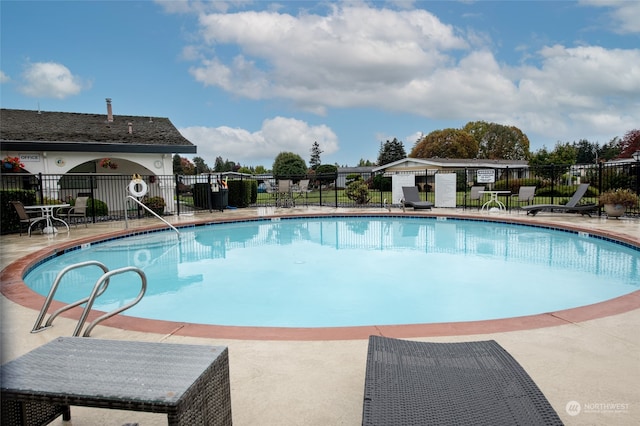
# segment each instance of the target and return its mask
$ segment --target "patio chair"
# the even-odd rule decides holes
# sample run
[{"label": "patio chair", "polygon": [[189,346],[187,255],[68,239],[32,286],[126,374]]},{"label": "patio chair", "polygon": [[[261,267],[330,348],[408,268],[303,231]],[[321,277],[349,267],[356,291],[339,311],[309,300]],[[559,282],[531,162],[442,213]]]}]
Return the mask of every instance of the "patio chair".
[{"label": "patio chair", "polygon": [[303,179],[305,180],[300,180],[299,184],[294,188],[295,196],[296,199],[303,198],[304,196],[305,200],[305,205],[306,203],[306,198],[309,191],[308,187],[309,187],[310,180],[308,179]]},{"label": "patio chair", "polygon": [[66,222],[69,223],[73,217],[75,226],[77,227],[77,221],[81,218],[85,219],[83,220],[86,228],[87,226],[87,213],[88,203],[89,197],[85,196],[78,196],[75,201],[74,206],[60,209],[57,211],[56,216],[63,218],[66,218]]},{"label": "patio chair", "polygon": [[485,190],[485,186],[472,186],[468,195],[465,192],[465,200],[464,204],[466,209],[466,207],[468,202],[472,202],[470,203],[476,202],[477,204],[476,205],[479,210],[482,204],[481,201],[483,195],[479,192]]},{"label": "patio chair", "polygon": [[30,216],[25,209],[24,204],[20,201],[10,201],[10,203],[14,208],[18,216],[19,220],[19,229],[20,237],[22,234],[22,228],[24,223],[28,229],[28,235],[31,236],[31,226],[32,222],[36,221],[37,218]]},{"label": "patio chair", "polygon": [[402,201],[404,207],[413,207],[414,210],[419,209],[430,209],[435,205],[429,201],[422,201],[419,196],[418,188],[417,186],[407,187],[403,186],[402,188],[404,197]]},{"label": "patio chair", "polygon": [[277,197],[276,206],[281,207],[288,207],[293,204],[292,194],[291,189],[292,191],[292,181],[283,179],[278,181]]},{"label": "patio chair", "polygon": [[439,425],[443,424],[476,425],[513,425],[520,424],[543,425],[562,425],[561,419],[536,384],[515,359],[495,341],[444,343],[418,342],[370,335],[366,365],[362,425]]},{"label": "patio chair", "polygon": [[590,214],[600,207],[596,204],[592,203],[581,205],[578,204],[589,188],[589,184],[580,184],[569,201],[565,205],[557,204],[537,204],[520,207],[527,212],[527,215],[532,215],[534,216],[541,211],[565,212],[568,213],[581,213],[582,215],[586,214],[590,216],[592,215]]},{"label": "patio chair", "polygon": [[518,194],[513,194],[512,197],[513,198],[517,197],[515,201],[517,203],[517,207],[521,207],[523,203],[529,204],[533,201],[535,194],[536,186],[520,186]]}]

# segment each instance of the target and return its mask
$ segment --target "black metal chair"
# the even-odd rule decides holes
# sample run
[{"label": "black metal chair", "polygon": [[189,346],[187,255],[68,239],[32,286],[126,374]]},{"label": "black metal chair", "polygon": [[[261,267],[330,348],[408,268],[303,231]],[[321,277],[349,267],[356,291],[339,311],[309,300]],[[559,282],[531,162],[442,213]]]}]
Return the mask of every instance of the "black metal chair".
[{"label": "black metal chair", "polygon": [[31,236],[31,224],[37,219],[28,215],[23,203],[20,201],[11,201],[10,204],[12,204],[19,218],[20,225],[19,230],[21,236],[22,234],[22,228],[23,224],[26,224],[28,231],[28,235]]}]

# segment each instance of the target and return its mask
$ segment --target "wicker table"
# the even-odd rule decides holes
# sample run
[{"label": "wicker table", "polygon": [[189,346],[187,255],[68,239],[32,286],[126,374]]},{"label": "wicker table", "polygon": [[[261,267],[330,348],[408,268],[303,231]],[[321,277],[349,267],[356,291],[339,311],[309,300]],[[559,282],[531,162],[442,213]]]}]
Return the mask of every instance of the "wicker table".
[{"label": "wicker table", "polygon": [[76,337],[61,337],[1,366],[2,425],[37,425],[49,423],[62,414],[65,421],[70,419],[70,405],[161,413],[168,413],[168,425],[232,425],[231,410],[228,353],[227,347],[106,340]]}]

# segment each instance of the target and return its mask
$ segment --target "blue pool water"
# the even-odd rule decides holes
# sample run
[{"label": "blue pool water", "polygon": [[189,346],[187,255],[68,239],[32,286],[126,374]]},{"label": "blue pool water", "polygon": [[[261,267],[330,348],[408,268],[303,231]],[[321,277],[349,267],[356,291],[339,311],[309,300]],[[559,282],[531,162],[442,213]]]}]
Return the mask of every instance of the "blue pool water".
[{"label": "blue pool water", "polygon": [[[174,232],[157,232],[98,243],[57,256],[30,271],[24,281],[32,289],[46,296],[58,272],[66,266],[89,260],[98,260],[112,269],[128,266],[139,266],[148,277],[148,290],[142,301],[124,314],[138,317],[205,324],[249,326],[316,327],[403,324],[468,321],[529,315],[581,306],[606,300],[638,290],[640,281],[640,249],[587,235],[529,226],[452,219],[381,217],[331,217],[327,218],[271,219],[183,228],[179,240]],[[141,286],[137,274],[114,276],[107,291],[95,301],[94,309],[109,311],[135,298]],[[72,302],[88,295],[102,271],[97,266],[73,270],[61,281],[56,300]]]}]

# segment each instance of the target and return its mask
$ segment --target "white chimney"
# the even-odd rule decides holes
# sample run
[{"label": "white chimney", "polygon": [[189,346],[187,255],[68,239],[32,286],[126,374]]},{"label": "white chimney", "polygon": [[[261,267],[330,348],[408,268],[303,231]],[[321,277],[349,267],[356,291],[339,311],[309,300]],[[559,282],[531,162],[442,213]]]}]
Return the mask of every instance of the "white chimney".
[{"label": "white chimney", "polygon": [[132,127],[133,123],[131,122],[129,122],[128,125],[128,133],[131,134],[132,134]]},{"label": "white chimney", "polygon": [[113,123],[113,118],[111,102],[111,98],[106,98],[107,108],[107,122],[111,123],[112,121]]}]

